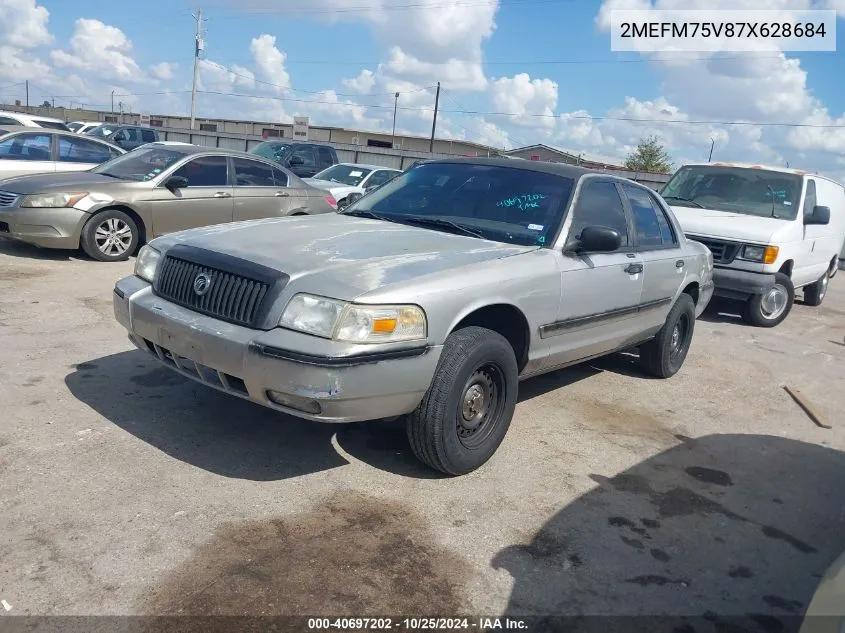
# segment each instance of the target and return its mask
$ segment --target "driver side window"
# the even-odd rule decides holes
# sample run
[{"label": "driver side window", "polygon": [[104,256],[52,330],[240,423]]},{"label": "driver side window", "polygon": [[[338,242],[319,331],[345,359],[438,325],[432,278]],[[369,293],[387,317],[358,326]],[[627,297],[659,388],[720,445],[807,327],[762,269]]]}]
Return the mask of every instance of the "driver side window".
[{"label": "driver side window", "polygon": [[593,179],[588,179],[583,184],[574,210],[570,234],[570,239],[579,237],[582,229],[587,225],[606,227],[618,231],[621,236],[621,249],[629,246],[628,226],[623,204],[615,183],[607,181],[597,181]]},{"label": "driver side window", "polygon": [[812,217],[814,209],[817,204],[816,185],[814,180],[808,178],[806,188],[806,193],[803,208],[803,217]]},{"label": "driver side window", "polygon": [[225,156],[207,156],[205,157],[199,157],[189,161],[173,173],[173,176],[182,177],[187,179],[189,187],[226,187],[228,184],[228,175],[227,160]]}]

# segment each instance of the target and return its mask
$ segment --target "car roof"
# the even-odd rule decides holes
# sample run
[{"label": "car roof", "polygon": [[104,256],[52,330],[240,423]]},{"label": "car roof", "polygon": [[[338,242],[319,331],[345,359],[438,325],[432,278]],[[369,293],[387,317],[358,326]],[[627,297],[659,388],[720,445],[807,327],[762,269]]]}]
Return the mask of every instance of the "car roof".
[{"label": "car roof", "polygon": [[39,115],[35,115],[23,112],[7,111],[0,111],[0,115],[5,116],[17,116],[25,118],[32,120],[37,120],[60,123],[66,123],[62,120],[57,118],[43,116]]},{"label": "car roof", "polygon": [[379,170],[402,171],[398,169],[393,167],[388,167],[370,164],[357,163],[345,162],[337,163],[337,165],[349,166],[354,167],[359,167],[372,170]]},{"label": "car roof", "polygon": [[571,178],[577,180],[586,175],[600,175],[619,180],[629,180],[605,171],[577,166],[564,163],[557,163],[538,161],[514,161],[502,158],[470,157],[456,157],[454,158],[432,159],[424,159],[425,164],[451,163],[496,166],[544,173]]},{"label": "car roof", "polygon": [[84,135],[80,135],[72,131],[52,128],[45,128],[26,126],[0,125],[0,136],[4,136],[12,133],[21,132],[47,134],[55,134],[64,137],[69,137],[77,139],[81,138],[104,144],[110,147],[118,149],[125,153],[126,150],[106,140],[94,137],[88,137]]},{"label": "car roof", "polygon": [[135,150],[140,150],[152,146],[158,146],[159,148],[188,155],[198,154],[230,156],[262,160],[271,164],[275,164],[274,161],[258,155],[231,149],[210,147],[188,144],[173,145],[168,143],[156,142],[152,142],[140,146]]}]

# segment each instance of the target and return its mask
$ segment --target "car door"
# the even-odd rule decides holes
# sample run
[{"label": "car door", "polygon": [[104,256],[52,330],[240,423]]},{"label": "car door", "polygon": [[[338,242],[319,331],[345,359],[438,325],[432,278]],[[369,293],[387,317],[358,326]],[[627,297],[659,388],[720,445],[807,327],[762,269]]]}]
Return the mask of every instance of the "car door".
[{"label": "car door", "polygon": [[[811,177],[806,177],[806,188],[803,206],[798,219],[802,226],[803,232],[803,239],[800,248],[800,257],[795,258],[792,273],[792,280],[796,286],[817,281],[823,274],[830,264],[830,249],[825,247],[825,239],[831,232],[831,225],[809,225],[803,224],[805,217],[812,216],[815,205],[827,206],[831,204],[825,200],[825,196],[819,196],[820,190],[824,190],[825,181],[818,181]],[[832,215],[835,209],[831,209]]]},{"label": "car door", "polygon": [[622,189],[631,212],[634,229],[634,240],[636,252],[641,256],[643,265],[643,287],[640,299],[640,305],[637,317],[644,329],[658,327],[663,324],[671,308],[672,301],[686,276],[686,261],[679,241],[662,205],[652,193],[643,187],[623,182]]},{"label": "car door", "polygon": [[153,232],[155,236],[177,231],[198,227],[225,223],[233,221],[233,188],[230,184],[227,157],[220,155],[194,157],[172,172],[168,177],[185,177],[189,186],[172,191],[163,185],[168,176],[154,189],[151,204],[153,219]]},{"label": "car door", "polygon": [[274,176],[275,171],[272,166],[264,162],[247,158],[233,157],[232,162],[234,177],[234,221],[255,219],[287,215],[289,212],[294,199],[286,189],[287,177],[282,171],[283,180],[277,185]]},{"label": "car door", "polygon": [[622,244],[616,252],[571,254],[558,251],[562,297],[556,321],[541,327],[540,336],[548,340],[551,365],[567,363],[605,353],[634,342],[638,335],[636,317],[643,285],[642,258],[635,250],[630,236],[632,232],[623,202],[621,192],[613,180],[588,176],[582,178],[573,208],[567,239],[577,238],[585,226],[601,226],[617,230],[622,238]]},{"label": "car door", "polygon": [[294,148],[289,160],[290,169],[296,175],[302,178],[311,177],[320,171],[318,164],[314,147],[309,145],[299,145]]},{"label": "car door", "polygon": [[401,173],[389,170],[377,170],[372,173],[369,176],[362,184],[366,191],[380,186],[388,182]]},{"label": "car door", "polygon": [[56,163],[53,159],[53,134],[42,130],[35,132],[23,132],[6,136],[0,143],[0,179],[39,173],[56,172]]},{"label": "car door", "polygon": [[113,157],[113,150],[108,145],[94,140],[67,136],[58,136],[58,159],[56,171],[79,171],[91,169],[95,166],[108,160]]}]

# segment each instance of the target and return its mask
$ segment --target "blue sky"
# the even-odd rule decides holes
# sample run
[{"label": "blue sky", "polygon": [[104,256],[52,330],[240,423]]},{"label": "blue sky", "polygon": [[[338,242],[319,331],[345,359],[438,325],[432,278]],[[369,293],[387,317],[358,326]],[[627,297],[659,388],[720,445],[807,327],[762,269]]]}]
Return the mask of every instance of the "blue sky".
[{"label": "blue sky", "polygon": [[[667,54],[611,53],[610,36],[599,16],[603,8],[645,7],[647,0],[402,0],[210,0],[202,4],[206,44],[198,105],[198,116],[287,120],[294,114],[309,115],[313,123],[385,130],[392,124],[393,92],[401,92],[398,129],[424,135],[430,131],[435,82],[443,81],[439,134],[502,146],[544,143],[607,158],[623,158],[643,135],[658,134],[677,163],[707,158],[712,138],[716,141],[715,158],[794,165],[845,177],[845,55],[842,0],[770,0],[764,5],[737,0],[688,0],[684,8],[839,8],[838,52],[754,55],[725,53],[728,59],[707,62],[706,54],[666,64]],[[180,0],[122,4],[108,0],[0,0],[0,94],[4,101],[24,97],[20,81],[30,79],[30,103],[56,97],[56,104],[110,106],[111,92],[135,111],[188,114],[195,4]],[[799,123],[809,127],[773,126],[782,122]],[[727,121],[745,121],[747,125],[723,125]]]}]

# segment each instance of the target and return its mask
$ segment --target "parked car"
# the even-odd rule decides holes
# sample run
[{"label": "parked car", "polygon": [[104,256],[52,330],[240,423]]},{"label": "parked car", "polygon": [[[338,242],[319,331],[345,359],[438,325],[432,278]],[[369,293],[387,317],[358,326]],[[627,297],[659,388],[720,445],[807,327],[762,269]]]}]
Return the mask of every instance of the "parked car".
[{"label": "parked car", "polygon": [[309,187],[294,175],[268,160],[241,152],[191,146],[151,146],[124,154],[87,172],[30,176],[0,181],[0,234],[43,247],[70,249],[82,248],[92,258],[102,261],[126,260],[147,239],[186,229],[251,219],[306,214],[335,213],[336,201],[324,191]]},{"label": "parked car", "polygon": [[429,162],[396,178],[337,214],[280,220],[272,219],[186,232],[153,240],[137,255],[135,274],[118,281],[113,295],[115,315],[137,346],[175,371],[223,391],[302,418],[328,422],[350,422],[407,415],[407,431],[414,454],[429,466],[452,475],[470,472],[491,458],[507,432],[516,405],[519,380],[639,344],[641,361],[649,373],[666,378],[680,370],[689,350],[696,320],[712,295],[712,259],[706,247],[686,239],[667,204],[652,190],[622,178],[569,165],[479,158]]},{"label": "parked car", "polygon": [[704,244],[712,251],[715,265],[715,296],[742,302],[742,317],[747,323],[761,327],[775,327],[789,315],[797,289],[803,289],[804,304],[820,306],[826,294],[830,278],[836,274],[839,257],[845,237],[845,190],[842,185],[825,177],[792,169],[730,163],[687,164],[677,171],[662,189],[663,196],[669,203],[688,237]]},{"label": "parked car", "polygon": [[72,131],[78,134],[85,134],[96,127],[102,125],[102,122],[78,121],[68,122],[67,127]]},{"label": "parked car", "polygon": [[42,128],[18,126],[0,126],[0,180],[29,174],[87,170],[110,159],[124,154],[125,150],[101,140],[82,138],[72,132]]},{"label": "parked car", "polygon": [[276,141],[265,141],[250,149],[249,153],[265,157],[275,161],[288,169],[301,178],[313,177],[319,172],[339,162],[336,151],[332,146],[311,143]]},{"label": "parked car", "polygon": [[343,208],[363,196],[368,190],[372,190],[388,182],[403,172],[399,170],[372,165],[349,163],[338,163],[318,173],[312,178],[305,178],[305,182],[312,186],[329,191],[338,202],[338,208]]},{"label": "parked car", "polygon": [[66,124],[59,119],[23,113],[7,111],[0,111],[0,126],[10,126],[39,127],[66,131],[70,131]]},{"label": "parked car", "polygon": [[139,146],[159,140],[157,131],[152,128],[128,125],[116,125],[104,123],[87,132],[86,136],[105,139],[127,150],[131,150]]}]

